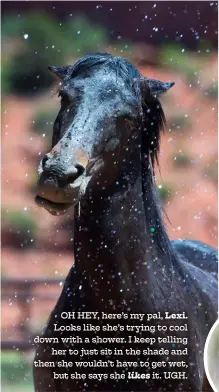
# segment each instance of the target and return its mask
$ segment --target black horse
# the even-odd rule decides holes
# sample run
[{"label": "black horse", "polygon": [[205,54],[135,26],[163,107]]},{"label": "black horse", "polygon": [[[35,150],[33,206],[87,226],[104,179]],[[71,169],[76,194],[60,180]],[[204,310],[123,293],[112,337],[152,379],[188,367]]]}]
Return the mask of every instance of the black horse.
[{"label": "black horse", "polygon": [[[167,91],[175,83],[143,78],[134,66],[125,59],[104,53],[86,55],[71,66],[48,68],[60,79],[59,92],[61,99],[61,109],[55,121],[51,151],[44,156],[40,164],[36,203],[55,215],[66,213],[69,208],[74,207],[74,246],[75,262],[66,279],[62,293],[43,333],[44,337],[61,336],[61,331],[54,332],[54,322],[57,326],[69,324],[70,320],[63,320],[60,313],[71,311],[98,311],[112,313],[127,311],[134,313],[154,313],[159,312],[186,313],[188,326],[188,379],[148,380],[144,388],[135,381],[125,386],[110,379],[103,384],[97,382],[71,379],[62,380],[53,378],[54,367],[34,367],[35,392],[57,391],[106,390],[185,391],[199,392],[212,390],[204,381],[203,350],[207,334],[217,318],[217,250],[198,241],[180,240],[170,242],[164,227],[160,204],[157,198],[154,177],[154,168],[158,158],[160,135],[165,123],[165,118],[158,96]],[[51,345],[44,343],[37,347],[35,360],[50,361],[63,359],[63,355],[51,356]],[[66,349],[65,344],[60,344],[59,349]],[[65,331],[62,336],[73,335]],[[64,359],[73,360],[66,354]],[[182,355],[177,361],[186,359]],[[64,371],[73,373],[71,368]]]}]

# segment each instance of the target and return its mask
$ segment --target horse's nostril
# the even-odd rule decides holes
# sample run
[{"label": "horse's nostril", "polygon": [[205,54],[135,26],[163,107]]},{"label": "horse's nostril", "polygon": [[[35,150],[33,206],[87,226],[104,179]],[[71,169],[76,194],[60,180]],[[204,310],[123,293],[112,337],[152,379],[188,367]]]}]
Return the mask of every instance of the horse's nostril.
[{"label": "horse's nostril", "polygon": [[82,165],[78,164],[75,165],[75,166],[78,171],[78,177],[84,173],[85,169]]},{"label": "horse's nostril", "polygon": [[78,164],[75,164],[74,167],[73,167],[69,170],[68,171],[66,174],[67,178],[69,183],[72,183],[79,177],[84,173],[85,169],[82,165]]},{"label": "horse's nostril", "polygon": [[71,166],[66,170],[65,165],[67,164],[64,160],[60,162],[51,158],[49,154],[45,154],[41,161],[41,165],[44,173],[44,177],[51,182],[52,181],[58,181],[60,185],[61,186],[65,186],[73,182],[84,173],[85,169],[82,165],[77,163]]},{"label": "horse's nostril", "polygon": [[49,158],[47,155],[43,155],[45,156],[42,158],[42,167],[44,170],[46,162],[50,159]]}]

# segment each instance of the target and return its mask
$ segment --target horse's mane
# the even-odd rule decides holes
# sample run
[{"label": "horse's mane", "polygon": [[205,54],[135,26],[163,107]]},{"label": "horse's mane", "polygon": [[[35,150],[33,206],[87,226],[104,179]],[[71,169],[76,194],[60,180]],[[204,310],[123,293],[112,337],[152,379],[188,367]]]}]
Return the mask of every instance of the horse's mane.
[{"label": "horse's mane", "polygon": [[158,99],[151,96],[148,101],[146,100],[142,102],[143,110],[143,116],[142,139],[142,155],[147,155],[151,162],[152,169],[155,169],[155,162],[159,167],[159,154],[160,146],[161,132],[164,131],[166,123],[165,116],[161,105]]}]

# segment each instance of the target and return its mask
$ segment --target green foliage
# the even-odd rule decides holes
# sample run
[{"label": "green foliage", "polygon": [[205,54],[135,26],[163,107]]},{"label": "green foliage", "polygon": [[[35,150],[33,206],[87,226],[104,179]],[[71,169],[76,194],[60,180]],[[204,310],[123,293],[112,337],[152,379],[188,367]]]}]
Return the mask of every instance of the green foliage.
[{"label": "green foliage", "polygon": [[212,55],[212,52],[215,52],[215,49],[212,43],[206,39],[203,39],[203,38],[199,40],[198,50],[202,55],[203,57],[207,57]]},{"label": "green foliage", "polygon": [[2,231],[6,231],[8,233],[13,235],[13,239],[14,243],[12,245],[20,247],[28,246],[30,247],[34,245],[34,238],[36,234],[37,230],[37,226],[34,219],[27,211],[15,210],[6,210],[2,209]]},{"label": "green foliage", "polygon": [[181,72],[186,76],[190,83],[196,84],[199,73],[199,69],[197,65],[198,64],[197,60],[192,53],[182,47],[180,44],[173,43],[171,44],[166,44],[160,48],[160,64],[164,66],[171,68],[176,71]]},{"label": "green foliage", "polygon": [[[14,40],[17,44],[18,50],[13,50],[8,54],[9,58],[8,65],[3,67],[4,80],[9,79],[11,90],[16,93],[21,94],[33,94],[49,87],[53,79],[47,68],[49,64],[60,66],[68,63],[70,58],[78,57],[89,51],[99,51],[101,47],[107,43],[107,35],[105,29],[92,24],[85,18],[81,16],[77,16],[66,21],[62,24],[54,18],[43,12],[38,13],[34,12],[27,12],[20,18],[16,15],[6,15],[3,20],[2,25],[2,39],[5,47],[10,46],[8,43]],[[7,67],[7,76],[5,74]]]},{"label": "green foliage", "polygon": [[23,356],[19,353],[14,351],[4,352],[4,350],[1,354],[1,376],[2,386],[6,388],[8,386],[17,386],[17,390],[19,389],[19,385],[23,384],[23,390],[27,390],[25,389],[32,384],[32,376],[31,361],[27,362]]},{"label": "green foliage", "polygon": [[[15,93],[19,95],[32,95],[40,91],[44,88],[48,88],[51,84],[53,80],[52,75],[48,71],[48,66],[49,58],[46,56],[38,56],[34,57],[34,54],[27,53],[23,52],[15,56],[15,57],[11,63],[10,71],[11,85],[11,90]],[[23,67],[25,63],[25,68]]]},{"label": "green foliage", "polygon": [[215,82],[209,85],[209,86],[205,88],[204,93],[204,95],[212,99],[213,99],[217,100],[218,98],[218,82]]},{"label": "green foliage", "polygon": [[36,228],[36,226],[35,222],[31,216],[27,213],[20,210],[15,210],[6,212],[4,209],[2,212],[2,216],[3,222],[6,221],[15,229],[25,232],[27,230],[32,231],[30,232],[35,232]]},{"label": "green foliage", "polygon": [[[2,38],[5,39],[14,38],[18,38],[22,39],[25,43],[33,45],[37,50],[37,46],[40,49],[43,45],[47,45],[51,48],[54,43],[54,35],[58,30],[58,22],[53,16],[53,18],[43,12],[27,12],[29,13],[24,13],[22,17],[18,18],[16,14],[6,15],[2,22]],[[56,41],[61,44],[61,39],[58,37]],[[27,34],[29,38],[25,40],[25,36]]]},{"label": "green foliage", "polygon": [[95,25],[88,20],[85,16],[81,15],[76,15],[73,19],[71,18],[63,23],[62,29],[62,33],[65,38],[67,47],[70,48],[69,55],[72,56],[79,56],[79,55],[94,51],[101,51],[108,42],[108,36],[106,31],[103,27]]},{"label": "green foliage", "polygon": [[51,84],[52,78],[47,68],[49,63],[57,63],[65,58],[64,50],[62,50],[62,45],[63,41],[60,36],[59,31],[59,24],[56,20],[43,13],[26,13],[23,17],[18,19],[18,17],[14,15],[6,15],[2,23],[2,32],[3,40],[6,39],[13,38],[19,40],[20,50],[13,55],[12,56],[9,66],[9,70],[11,82],[11,86],[14,92],[22,94],[31,94],[43,88],[47,87]]},{"label": "green foliage", "polygon": [[205,171],[205,174],[213,183],[218,184],[218,164],[216,163],[214,164],[212,164],[207,167]]},{"label": "green foliage", "polygon": [[191,158],[188,154],[184,153],[180,153],[176,152],[178,153],[174,154],[173,158],[174,166],[178,167],[178,168],[182,167],[186,167],[191,165]]},{"label": "green foliage", "polygon": [[1,72],[1,90],[3,94],[3,95],[9,93],[11,88],[10,70],[10,63],[9,59],[4,59],[3,57],[2,61]]},{"label": "green foliage", "polygon": [[171,185],[167,183],[164,183],[157,186],[157,191],[161,200],[164,202],[165,202],[172,196],[172,192],[173,190]]},{"label": "green foliage", "polygon": [[183,113],[178,113],[172,117],[168,120],[168,124],[171,129],[176,130],[182,131],[186,129],[189,129],[191,125],[191,123],[188,117]]}]

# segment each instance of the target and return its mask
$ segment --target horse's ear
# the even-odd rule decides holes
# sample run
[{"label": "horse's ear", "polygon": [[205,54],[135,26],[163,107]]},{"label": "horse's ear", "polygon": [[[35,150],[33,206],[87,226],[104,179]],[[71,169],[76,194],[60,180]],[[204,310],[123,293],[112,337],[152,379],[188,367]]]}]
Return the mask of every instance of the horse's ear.
[{"label": "horse's ear", "polygon": [[64,79],[68,72],[70,66],[66,66],[58,67],[49,65],[48,68],[48,70],[61,80]]},{"label": "horse's ear", "polygon": [[147,87],[147,89],[150,95],[157,97],[164,93],[176,83],[174,82],[163,82],[159,80],[148,78],[142,78],[141,84],[142,83],[144,86],[144,88]]}]

